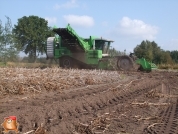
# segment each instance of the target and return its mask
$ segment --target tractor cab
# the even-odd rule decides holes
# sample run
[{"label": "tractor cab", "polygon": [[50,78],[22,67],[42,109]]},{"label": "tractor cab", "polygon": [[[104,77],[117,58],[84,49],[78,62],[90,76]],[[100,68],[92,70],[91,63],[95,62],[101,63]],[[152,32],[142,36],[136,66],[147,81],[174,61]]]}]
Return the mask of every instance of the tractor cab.
[{"label": "tractor cab", "polygon": [[94,41],[94,45],[93,46],[95,50],[102,50],[102,56],[108,56],[109,54],[109,52],[110,44],[115,41],[100,38],[96,38]]}]

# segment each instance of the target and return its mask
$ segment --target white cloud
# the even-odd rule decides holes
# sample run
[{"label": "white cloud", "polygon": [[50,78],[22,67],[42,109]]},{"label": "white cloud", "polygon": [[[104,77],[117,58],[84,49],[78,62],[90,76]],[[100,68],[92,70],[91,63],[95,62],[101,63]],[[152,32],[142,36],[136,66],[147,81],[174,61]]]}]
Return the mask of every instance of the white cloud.
[{"label": "white cloud", "polygon": [[84,15],[83,16],[73,15],[67,15],[63,16],[66,22],[74,26],[85,27],[92,27],[94,24],[94,19],[92,17]]},{"label": "white cloud", "polygon": [[133,19],[133,20],[127,17],[123,17],[119,23],[119,25],[117,29],[120,34],[128,36],[133,36],[131,37],[138,38],[152,40],[156,38],[156,34],[158,33],[158,27],[150,25],[151,24],[147,24],[141,20]]},{"label": "white cloud", "polygon": [[45,20],[49,21],[48,22],[48,24],[56,24],[57,22],[57,18],[55,17],[45,17]]},{"label": "white cloud", "polygon": [[144,22],[144,21],[136,19],[131,19],[128,17],[123,17],[116,26],[112,27],[108,32],[107,30],[105,34],[109,39],[114,40],[114,43],[112,43],[112,47],[113,45],[117,50],[122,51],[126,49],[128,53],[129,52],[133,52],[133,50],[136,46],[137,44],[141,43],[142,40],[148,40],[152,41],[156,39],[156,36],[158,33],[159,28],[157,27]]},{"label": "white cloud", "polygon": [[54,9],[59,10],[57,9],[66,8],[74,8],[79,7],[79,6],[76,1],[77,0],[71,0],[69,1],[65,2],[67,3],[61,4],[56,4],[54,7]]}]

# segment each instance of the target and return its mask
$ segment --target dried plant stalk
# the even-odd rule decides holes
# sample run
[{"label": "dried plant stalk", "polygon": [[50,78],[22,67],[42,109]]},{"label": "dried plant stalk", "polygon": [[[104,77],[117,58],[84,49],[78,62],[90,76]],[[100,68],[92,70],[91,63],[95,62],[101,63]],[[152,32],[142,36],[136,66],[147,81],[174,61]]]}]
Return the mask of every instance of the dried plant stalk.
[{"label": "dried plant stalk", "polygon": [[64,69],[58,68],[54,67],[56,68],[49,68],[41,69],[37,68],[33,69],[19,68],[0,68],[0,95],[11,94],[17,94],[36,93],[40,93],[43,91],[48,90],[46,91],[53,90],[57,90],[62,92],[63,90],[71,88],[79,87],[87,85],[100,84],[107,82],[111,82],[118,81],[120,78],[119,74],[115,71],[97,70],[92,70]]}]

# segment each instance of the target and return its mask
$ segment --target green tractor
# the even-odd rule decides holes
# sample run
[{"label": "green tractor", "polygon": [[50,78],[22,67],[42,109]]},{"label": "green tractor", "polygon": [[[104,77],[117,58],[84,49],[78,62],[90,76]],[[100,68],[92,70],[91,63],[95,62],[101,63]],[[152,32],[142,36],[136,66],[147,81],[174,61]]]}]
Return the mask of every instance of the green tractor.
[{"label": "green tractor", "polygon": [[136,59],[132,54],[128,56],[126,55],[119,56],[115,56],[110,53],[110,49],[111,43],[114,41],[108,39],[93,37],[95,36],[90,36],[90,37],[86,39],[79,36],[77,34],[72,28],[69,24],[68,24],[66,28],[53,28],[53,30],[56,34],[56,36],[47,38],[47,42],[45,48],[47,59],[59,59],[59,63],[60,67],[65,68],[84,68],[105,69],[112,70],[114,69],[127,71],[129,70],[133,70],[138,69],[146,71],[151,71],[152,68],[157,68],[154,64],[147,62],[144,58],[140,59]]}]

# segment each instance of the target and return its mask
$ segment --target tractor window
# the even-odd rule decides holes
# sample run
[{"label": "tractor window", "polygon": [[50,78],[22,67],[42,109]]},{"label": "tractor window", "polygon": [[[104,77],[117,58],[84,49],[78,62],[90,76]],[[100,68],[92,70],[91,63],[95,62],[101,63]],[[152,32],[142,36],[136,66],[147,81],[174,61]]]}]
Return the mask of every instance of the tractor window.
[{"label": "tractor window", "polygon": [[105,43],[101,40],[95,40],[95,48],[98,50],[102,50],[103,46],[103,43]]},{"label": "tractor window", "polygon": [[106,54],[108,53],[109,43],[110,42],[104,42],[103,49],[103,53]]},{"label": "tractor window", "polygon": [[103,55],[104,54],[107,54],[108,53],[109,43],[109,42],[102,40],[95,40],[95,48],[98,50],[102,50]]}]

